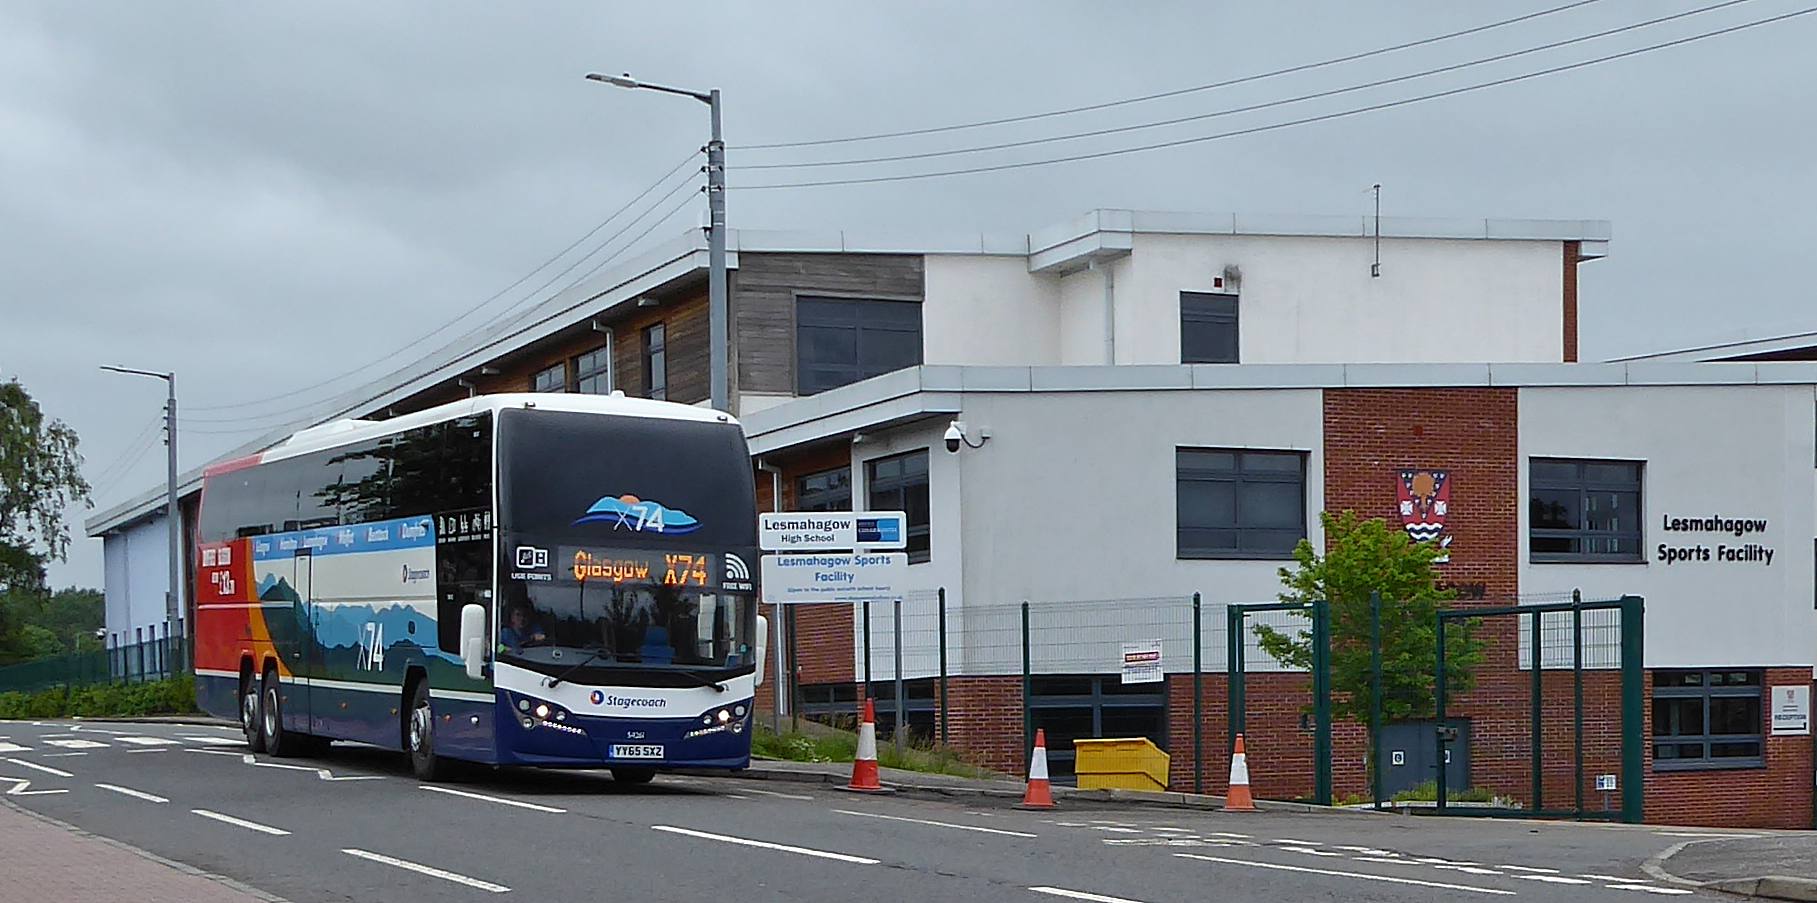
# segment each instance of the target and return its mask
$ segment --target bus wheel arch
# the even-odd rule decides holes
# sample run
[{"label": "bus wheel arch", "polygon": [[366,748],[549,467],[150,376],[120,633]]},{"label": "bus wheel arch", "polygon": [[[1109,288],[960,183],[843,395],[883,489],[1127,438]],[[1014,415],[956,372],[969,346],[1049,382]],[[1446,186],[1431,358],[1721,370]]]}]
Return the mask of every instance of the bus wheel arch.
[{"label": "bus wheel arch", "polygon": [[261,681],[260,729],[265,750],[275,756],[294,756],[303,752],[301,735],[285,730],[283,723],[282,689],[276,659],[268,659],[265,664]]},{"label": "bus wheel arch", "polygon": [[406,677],[404,702],[400,709],[400,724],[403,748],[410,760],[413,771],[418,779],[426,781],[438,781],[450,777],[451,763],[436,751],[436,733],[434,712],[426,673],[413,667]]}]

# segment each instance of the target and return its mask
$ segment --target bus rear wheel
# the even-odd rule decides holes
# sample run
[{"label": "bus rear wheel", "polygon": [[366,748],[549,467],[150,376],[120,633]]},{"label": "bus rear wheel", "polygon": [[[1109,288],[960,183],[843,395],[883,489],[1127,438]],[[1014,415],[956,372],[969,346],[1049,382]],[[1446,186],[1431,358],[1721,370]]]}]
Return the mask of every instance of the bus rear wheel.
[{"label": "bus rear wheel", "polygon": [[250,751],[257,753],[265,751],[265,742],[262,725],[261,687],[259,682],[254,680],[250,672],[242,676],[239,689],[240,703],[240,718],[244,738]]},{"label": "bus rear wheel", "polygon": [[427,681],[422,679],[414,688],[411,705],[406,709],[404,730],[406,746],[415,776],[422,781],[441,781],[451,777],[451,763],[435,753],[435,721]]},{"label": "bus rear wheel", "polygon": [[276,668],[266,670],[262,683],[259,722],[264,749],[274,756],[283,757],[303,754],[303,737],[298,733],[286,730],[283,725],[282,692]]}]

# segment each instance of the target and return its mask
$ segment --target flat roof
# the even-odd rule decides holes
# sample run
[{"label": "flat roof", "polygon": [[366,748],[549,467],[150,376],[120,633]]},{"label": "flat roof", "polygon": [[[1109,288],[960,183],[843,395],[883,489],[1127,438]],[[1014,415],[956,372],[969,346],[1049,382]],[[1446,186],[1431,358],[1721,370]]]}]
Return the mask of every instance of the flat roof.
[{"label": "flat roof", "polygon": [[[1098,209],[1071,220],[1029,232],[842,230],[728,230],[728,268],[738,269],[738,253],[842,253],[1027,257],[1031,273],[1064,270],[1106,251],[1114,252],[1136,234],[1171,234],[1362,238],[1418,239],[1580,242],[1584,258],[1604,256],[1612,229],[1605,220],[1543,220],[1279,215]],[[707,269],[707,246],[704,231],[693,229],[532,306],[499,332],[477,327],[432,351],[359,386],[296,408],[292,418],[214,460],[245,456],[266,449],[301,429],[340,418],[365,416],[474,371],[478,366],[525,348],[591,316],[602,315]],[[156,513],[165,505],[165,490],[160,485],[85,519],[86,534],[94,537]],[[203,467],[179,475],[180,496],[198,491]]]},{"label": "flat roof", "polygon": [[1737,357],[1788,352],[1817,348],[1817,330],[1780,334],[1765,338],[1755,338],[1716,343],[1673,350],[1635,355],[1612,359],[1618,362],[1641,361],[1674,362],[1715,362]]}]

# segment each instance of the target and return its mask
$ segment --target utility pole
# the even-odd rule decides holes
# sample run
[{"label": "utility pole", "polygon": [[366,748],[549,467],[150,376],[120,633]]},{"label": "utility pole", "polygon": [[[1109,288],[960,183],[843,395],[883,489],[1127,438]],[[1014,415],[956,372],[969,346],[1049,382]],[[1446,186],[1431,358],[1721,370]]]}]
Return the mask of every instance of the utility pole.
[{"label": "utility pole", "polygon": [[[190,625],[184,615],[186,609],[183,598],[181,580],[183,556],[182,545],[182,527],[178,496],[177,432],[177,400],[174,372],[162,372],[108,365],[100,369],[113,372],[163,379],[167,385],[167,398],[165,406],[165,443],[167,447],[167,503],[166,514],[168,530],[168,583],[166,599],[167,633],[175,630],[177,636],[188,637]],[[193,649],[193,644],[184,643],[185,650]]]},{"label": "utility pole", "polygon": [[626,74],[616,75],[589,73],[587,79],[629,89],[643,89],[690,97],[710,106],[710,137],[707,146],[707,189],[709,205],[709,374],[711,406],[714,410],[731,413],[728,376],[729,300],[726,253],[725,165],[721,118],[721,96],[718,88],[702,92],[643,82]]}]

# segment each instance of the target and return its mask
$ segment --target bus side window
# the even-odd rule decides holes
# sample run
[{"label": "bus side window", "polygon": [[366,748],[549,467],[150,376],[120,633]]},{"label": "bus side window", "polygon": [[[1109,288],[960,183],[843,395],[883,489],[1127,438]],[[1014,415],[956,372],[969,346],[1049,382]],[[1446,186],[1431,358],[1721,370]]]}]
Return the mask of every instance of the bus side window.
[{"label": "bus side window", "polygon": [[438,567],[437,599],[437,647],[444,652],[460,656],[459,635],[461,611],[466,604],[478,604],[490,611],[488,566],[490,562],[491,543],[487,542],[462,542],[438,545],[437,549]]}]

